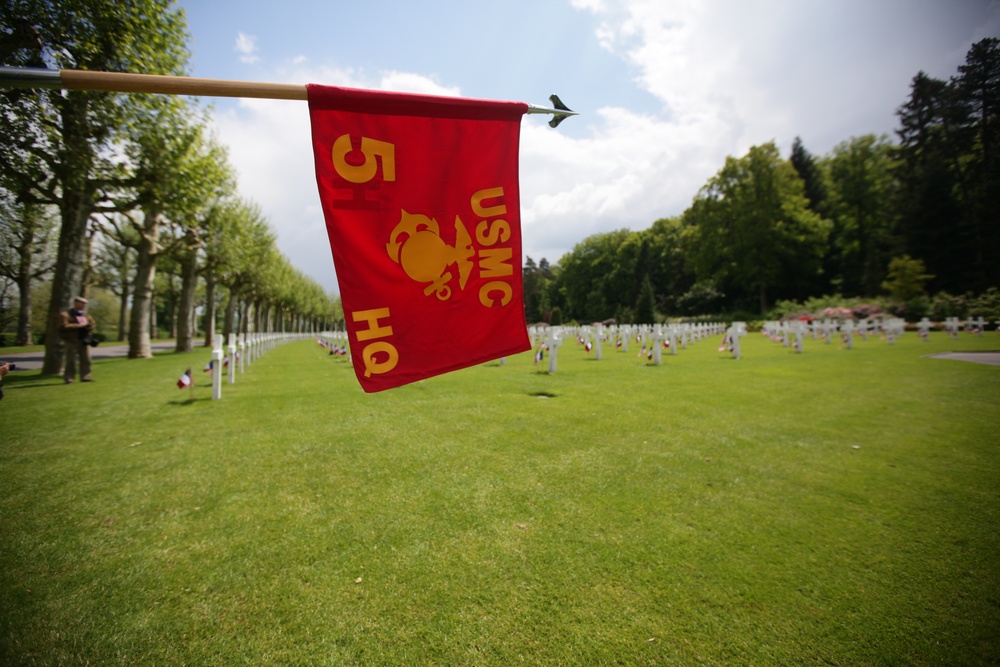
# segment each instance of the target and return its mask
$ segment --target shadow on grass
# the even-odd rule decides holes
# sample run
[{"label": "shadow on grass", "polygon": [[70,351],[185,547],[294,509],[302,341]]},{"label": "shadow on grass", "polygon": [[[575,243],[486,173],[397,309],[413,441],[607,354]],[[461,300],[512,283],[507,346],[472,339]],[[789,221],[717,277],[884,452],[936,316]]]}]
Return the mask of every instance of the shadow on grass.
[{"label": "shadow on grass", "polygon": [[65,384],[64,377],[57,375],[52,375],[40,376],[36,374],[30,377],[18,377],[16,371],[4,377],[3,380],[5,390],[18,390],[42,388]]},{"label": "shadow on grass", "polygon": [[212,399],[208,398],[198,398],[188,397],[190,398],[168,401],[167,404],[173,406],[187,406],[199,402],[208,401]]}]

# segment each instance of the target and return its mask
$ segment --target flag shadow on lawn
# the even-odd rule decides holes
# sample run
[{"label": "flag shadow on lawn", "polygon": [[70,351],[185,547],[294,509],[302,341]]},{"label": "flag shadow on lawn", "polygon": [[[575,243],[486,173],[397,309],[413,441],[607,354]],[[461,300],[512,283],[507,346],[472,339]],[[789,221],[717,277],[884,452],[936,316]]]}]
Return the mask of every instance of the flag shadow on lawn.
[{"label": "flag shadow on lawn", "polygon": [[197,402],[211,400],[210,397],[194,398],[196,397],[187,397],[189,398],[168,401],[168,405],[177,406],[185,406],[193,404]]}]

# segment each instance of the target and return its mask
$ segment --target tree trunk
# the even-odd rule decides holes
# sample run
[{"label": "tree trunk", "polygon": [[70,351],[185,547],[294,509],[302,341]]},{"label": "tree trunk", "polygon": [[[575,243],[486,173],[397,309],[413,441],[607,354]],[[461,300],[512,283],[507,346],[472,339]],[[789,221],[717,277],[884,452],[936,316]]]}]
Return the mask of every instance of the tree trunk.
[{"label": "tree trunk", "polygon": [[250,327],[250,316],[252,304],[248,298],[243,304],[243,315],[239,330],[241,334],[245,335],[249,333]]},{"label": "tree trunk", "polygon": [[176,352],[191,352],[193,348],[193,339],[195,332],[195,294],[197,282],[197,261],[195,251],[188,251],[181,261],[182,281],[177,317]]},{"label": "tree trunk", "polygon": [[126,340],[127,327],[128,321],[128,306],[130,291],[129,275],[130,259],[130,249],[127,245],[122,247],[121,259],[118,269],[118,277],[121,289],[119,296],[119,308],[116,341],[121,342]]},{"label": "tree trunk", "polygon": [[122,286],[122,293],[120,297],[119,309],[118,330],[117,339],[120,343],[126,340],[126,336],[128,316],[129,285],[127,281],[123,281]]},{"label": "tree trunk", "polygon": [[139,240],[136,264],[136,273],[128,339],[129,343],[128,358],[151,358],[150,334],[151,320],[155,315],[155,311],[152,307],[154,282],[158,247],[159,221],[160,211],[148,210],[144,212],[144,228]]},{"label": "tree trunk", "polygon": [[154,277],[153,287],[150,292],[149,301],[150,305],[149,310],[150,339],[155,341],[158,337],[158,315],[156,307],[155,278],[155,269],[153,279]]},{"label": "tree trunk", "polygon": [[17,285],[19,292],[19,301],[17,331],[15,341],[16,346],[31,345],[31,328],[30,307],[31,303],[30,290],[31,279],[30,266],[31,257],[29,253],[26,258],[23,254],[19,265]]},{"label": "tree trunk", "polygon": [[206,286],[206,301],[204,319],[205,341],[205,346],[211,348],[214,343],[213,339],[215,332],[216,308],[215,288],[216,286],[214,276],[212,272],[208,271],[205,276]]},{"label": "tree trunk", "polygon": [[761,315],[765,315],[768,310],[767,287],[763,284],[759,284],[759,299],[760,309]]},{"label": "tree trunk", "polygon": [[177,318],[178,320],[178,298],[172,297],[169,316],[170,331],[168,337],[176,339],[178,335]]},{"label": "tree trunk", "polygon": [[57,254],[57,263],[53,278],[52,292],[47,315],[47,325],[45,342],[46,348],[42,374],[58,374],[62,372],[64,360],[64,348],[59,329],[61,318],[60,313],[71,306],[73,298],[81,291],[86,239],[85,232],[90,208],[80,200],[75,205],[65,200],[75,193],[67,193],[62,208],[64,209]]},{"label": "tree trunk", "polygon": [[272,329],[271,324],[271,316],[272,304],[265,302],[261,305],[261,309],[258,313],[257,333],[270,333]]},{"label": "tree trunk", "polygon": [[262,311],[264,307],[263,299],[257,299],[254,303],[254,309],[253,332],[258,333],[262,331]]},{"label": "tree trunk", "polygon": [[68,91],[63,98],[61,116],[64,147],[61,156],[61,181],[63,196],[60,205],[61,222],[58,245],[56,267],[53,276],[51,298],[49,303],[42,374],[58,374],[62,372],[64,360],[64,348],[59,329],[61,311],[71,306],[72,299],[81,291],[87,248],[87,224],[93,209],[94,186],[89,182],[93,161],[93,153],[88,138],[86,123],[88,111],[87,93]]},{"label": "tree trunk", "polygon": [[236,331],[236,309],[239,298],[239,285],[232,285],[229,290],[229,295],[226,308],[223,329],[223,339],[227,344],[229,335]]}]

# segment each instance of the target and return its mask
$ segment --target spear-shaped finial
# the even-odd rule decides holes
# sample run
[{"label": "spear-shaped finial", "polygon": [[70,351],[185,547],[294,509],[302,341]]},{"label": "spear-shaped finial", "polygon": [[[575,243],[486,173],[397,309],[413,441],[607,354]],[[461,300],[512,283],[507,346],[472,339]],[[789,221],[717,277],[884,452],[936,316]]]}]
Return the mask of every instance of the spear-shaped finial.
[{"label": "spear-shaped finial", "polygon": [[553,94],[549,98],[554,108],[543,107],[529,104],[527,114],[550,114],[554,116],[549,122],[550,127],[555,128],[566,118],[570,116],[578,115],[578,113],[571,110],[563,103],[557,95]]}]

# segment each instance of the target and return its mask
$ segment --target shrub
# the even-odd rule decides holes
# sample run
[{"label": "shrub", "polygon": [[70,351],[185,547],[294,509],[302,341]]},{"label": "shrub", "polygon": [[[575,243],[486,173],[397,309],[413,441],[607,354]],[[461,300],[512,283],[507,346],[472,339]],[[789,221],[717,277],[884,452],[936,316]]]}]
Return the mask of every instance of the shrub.
[{"label": "shrub", "polygon": [[982,317],[992,323],[994,323],[1000,320],[1000,289],[993,287],[977,297],[970,305],[969,315],[973,317]]},{"label": "shrub", "polygon": [[968,313],[968,305],[965,297],[952,295],[947,292],[940,292],[934,296],[930,303],[929,316],[932,320],[938,321],[942,321],[949,317],[954,317],[965,318]]}]

